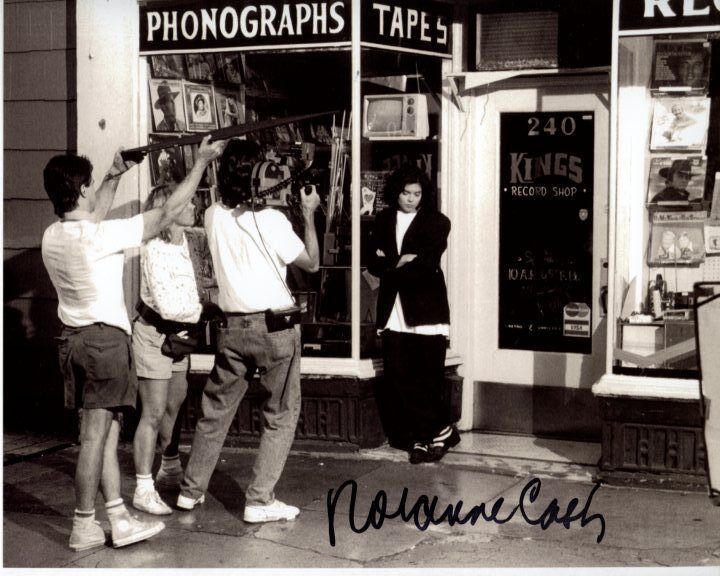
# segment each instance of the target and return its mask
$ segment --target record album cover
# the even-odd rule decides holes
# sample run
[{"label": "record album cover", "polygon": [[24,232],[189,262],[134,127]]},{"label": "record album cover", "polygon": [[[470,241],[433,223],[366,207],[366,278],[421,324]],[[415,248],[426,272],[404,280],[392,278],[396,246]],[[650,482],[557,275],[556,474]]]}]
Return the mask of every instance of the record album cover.
[{"label": "record album cover", "polygon": [[361,195],[363,203],[363,214],[372,215],[387,207],[387,204],[384,197],[384,190],[390,171],[382,170],[380,171],[363,171],[361,174]]},{"label": "record album cover", "polygon": [[662,156],[653,156],[650,162],[648,178],[648,190],[647,201],[648,205],[671,206],[685,206],[693,202],[699,202],[703,200],[706,169],[706,159],[702,156],[664,155]]},{"label": "record album cover", "polygon": [[702,150],[705,145],[709,121],[710,99],[703,97],[691,97],[671,97],[655,98],[654,103],[650,149],[654,151],[661,150]]},{"label": "record album cover", "polygon": [[709,82],[711,47],[710,43],[704,40],[678,41],[656,41],[654,55],[651,88],[655,90],[666,91],[689,91],[701,93],[707,91]]},{"label": "record album cover", "polygon": [[686,211],[682,212],[657,212],[653,214],[648,260],[648,264],[652,266],[669,266],[698,264],[704,260],[705,253],[704,240],[705,211]]}]

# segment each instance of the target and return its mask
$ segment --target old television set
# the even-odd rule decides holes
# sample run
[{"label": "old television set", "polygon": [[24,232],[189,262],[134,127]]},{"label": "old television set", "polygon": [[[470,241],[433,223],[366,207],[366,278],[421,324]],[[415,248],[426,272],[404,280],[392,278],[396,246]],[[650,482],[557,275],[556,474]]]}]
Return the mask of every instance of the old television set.
[{"label": "old television set", "polygon": [[426,94],[396,94],[394,95],[365,95],[363,105],[363,136],[372,140],[415,140],[424,139],[429,136],[428,111]]}]

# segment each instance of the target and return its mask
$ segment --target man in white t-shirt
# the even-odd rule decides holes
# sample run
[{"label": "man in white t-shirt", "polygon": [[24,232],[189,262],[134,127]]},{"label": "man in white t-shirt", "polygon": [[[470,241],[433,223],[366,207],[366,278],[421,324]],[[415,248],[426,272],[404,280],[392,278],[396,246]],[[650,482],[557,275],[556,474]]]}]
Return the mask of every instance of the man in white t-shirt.
[{"label": "man in white t-shirt", "polygon": [[121,410],[135,407],[137,384],[130,340],[131,330],[123,296],[122,279],[125,249],[139,247],[143,241],[156,235],[178,217],[192,197],[208,164],[222,153],[226,142],[221,141],[210,144],[209,137],[201,143],[195,165],[162,208],[151,210],[128,219],[104,220],[113,202],[120,177],[134,162],[125,162],[119,152],[97,191],[92,190],[92,165],[87,158],[70,154],[55,155],[44,169],[44,186],[60,220],[48,226],[41,241],[43,262],[58,295],[58,314],[63,326],[59,347],[59,361],[65,384],[65,405],[69,408],[82,408],[80,435],[81,442],[75,477],[76,506],[69,546],[78,551],[106,544],[105,532],[95,520],[95,502],[99,487],[102,491],[111,528],[113,547],[120,547],[149,538],[164,528],[163,522],[141,522],[128,514],[120,494],[120,473],[117,454]]},{"label": "man in white t-shirt", "polygon": [[227,327],[219,329],[215,365],[205,386],[202,399],[202,417],[197,423],[190,456],[177,502],[178,507],[187,510],[202,502],[230,425],[256,370],[260,372],[260,382],[270,395],[263,407],[263,431],[250,482],[246,490],[244,521],[253,523],[295,519],[300,510],[275,499],[274,488],[283,470],[294,436],[300,409],[300,341],[299,326],[293,324],[288,315],[270,313],[291,306],[294,301],[285,282],[287,265],[291,263],[308,272],[318,271],[319,252],[314,216],[320,201],[317,193],[302,194],[304,242],[296,235],[284,214],[273,208],[256,209],[251,190],[252,163],[261,160],[259,147],[252,141],[234,140],[227,147],[220,161],[218,180],[222,202],[209,207],[205,215],[205,227],[219,289],[219,306],[227,316]]}]

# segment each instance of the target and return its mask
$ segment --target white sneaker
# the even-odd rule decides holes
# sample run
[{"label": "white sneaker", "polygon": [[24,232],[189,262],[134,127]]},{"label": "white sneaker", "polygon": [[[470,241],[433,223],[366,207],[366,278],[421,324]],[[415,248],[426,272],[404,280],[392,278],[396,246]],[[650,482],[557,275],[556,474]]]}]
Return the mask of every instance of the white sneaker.
[{"label": "white sneaker", "polygon": [[79,518],[75,517],[73,520],[73,525],[69,543],[69,547],[76,551],[82,551],[99,546],[104,546],[106,539],[106,535],[99,522],[91,518]]},{"label": "white sneaker", "polygon": [[288,505],[276,499],[271,504],[265,505],[245,505],[243,520],[248,523],[256,523],[276,521],[281,520],[292,521],[297,517],[300,511],[297,507]]},{"label": "white sneaker", "polygon": [[196,498],[189,497],[179,493],[176,504],[178,508],[185,510],[191,510],[198,504],[202,504],[205,500],[205,495],[203,494]]},{"label": "white sneaker", "polygon": [[155,489],[140,491],[136,489],[134,494],[132,503],[134,508],[155,515],[167,515],[172,514],[172,510],[161,498]]},{"label": "white sneaker", "polygon": [[155,522],[143,522],[131,516],[126,512],[117,518],[111,519],[112,541],[113,547],[117,548],[145,540],[153,536],[161,531],[165,528],[165,524],[159,521]]},{"label": "white sneaker", "polygon": [[180,486],[184,475],[182,467],[180,466],[173,468],[165,469],[161,467],[158,471],[155,482],[160,485],[170,487]]}]

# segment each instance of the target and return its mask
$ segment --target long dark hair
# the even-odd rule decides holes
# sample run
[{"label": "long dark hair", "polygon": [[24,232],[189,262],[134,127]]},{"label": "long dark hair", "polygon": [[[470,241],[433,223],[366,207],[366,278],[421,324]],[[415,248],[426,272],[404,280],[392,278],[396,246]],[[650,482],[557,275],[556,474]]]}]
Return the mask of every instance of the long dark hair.
[{"label": "long dark hair", "polygon": [[388,205],[394,208],[398,207],[398,200],[400,195],[408,184],[420,184],[422,191],[419,209],[430,211],[437,211],[437,204],[435,187],[425,172],[425,171],[413,164],[405,164],[393,172],[387,179],[384,191],[384,195]]}]

